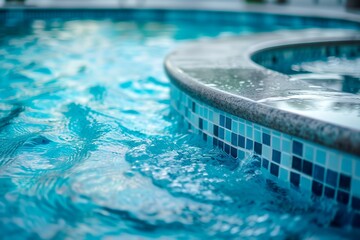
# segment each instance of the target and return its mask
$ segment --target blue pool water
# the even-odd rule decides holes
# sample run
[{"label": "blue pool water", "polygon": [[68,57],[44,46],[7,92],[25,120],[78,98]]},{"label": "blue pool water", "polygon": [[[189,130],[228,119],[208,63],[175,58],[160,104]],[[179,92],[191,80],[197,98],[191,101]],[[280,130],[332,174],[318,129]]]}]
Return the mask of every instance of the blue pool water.
[{"label": "blue pool water", "polygon": [[258,169],[258,161],[250,155],[240,162],[227,157],[220,151],[204,144],[201,140],[184,130],[169,105],[169,81],[165,76],[162,64],[164,56],[181,43],[191,39],[257,32],[299,27],[272,24],[256,25],[206,24],[193,22],[82,20],[33,20],[20,27],[12,25],[0,25],[0,238],[9,239],[90,239],[94,238],[115,239],[142,239],[162,237],[184,239],[222,238],[231,239],[249,238],[304,239],[338,239],[355,237],[360,232],[346,228],[333,228],[335,215],[338,208],[333,202],[322,199],[312,199],[296,191],[284,189],[279,185],[265,180],[265,176]]}]

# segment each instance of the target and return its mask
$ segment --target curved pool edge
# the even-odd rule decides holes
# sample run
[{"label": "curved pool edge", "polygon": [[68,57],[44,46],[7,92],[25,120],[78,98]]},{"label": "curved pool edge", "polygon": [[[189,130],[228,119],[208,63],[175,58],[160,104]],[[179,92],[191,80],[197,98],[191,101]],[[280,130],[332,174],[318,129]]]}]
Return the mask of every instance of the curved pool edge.
[{"label": "curved pool edge", "polygon": [[[171,91],[171,106],[187,124],[188,128],[202,136],[209,144],[219,148],[231,156],[240,160],[246,156],[254,154],[259,159],[261,168],[269,177],[284,183],[290,188],[296,188],[314,195],[333,199],[350,211],[349,221],[353,227],[360,228],[360,210],[360,130],[350,128],[322,121],[266,105],[260,102],[262,91],[258,95],[254,89],[242,92],[236,91],[236,87],[239,77],[234,77],[233,81],[225,79],[236,74],[245,77],[252,76],[273,83],[280,81],[284,91],[302,88],[307,89],[308,85],[300,81],[293,82],[285,75],[262,67],[251,60],[253,54],[269,48],[300,44],[323,43],[331,40],[338,43],[360,40],[359,32],[339,31],[307,30],[303,31],[283,31],[275,33],[266,33],[249,36],[218,39],[193,42],[186,45],[167,56],[164,65],[167,73],[173,85]],[[292,34],[291,40],[279,40],[279,36],[283,36],[287,34]],[[314,37],[314,33],[321,34],[322,37]],[[278,91],[271,92],[266,95],[278,94]],[[204,78],[213,78],[212,82]],[[221,86],[221,80],[227,81]],[[244,38],[251,41],[244,43]]]},{"label": "curved pool edge", "polygon": [[[183,47],[167,56],[165,63],[165,69],[173,83],[190,95],[219,109],[245,119],[285,133],[329,147],[360,156],[360,130],[338,125],[308,117],[260,103],[262,96],[256,96],[252,93],[242,92],[238,93],[231,89],[227,91],[218,86],[214,87],[205,80],[206,74],[198,73],[199,77],[193,77],[193,72],[199,69],[206,71],[214,71],[238,68],[242,71],[247,70],[247,76],[252,75],[257,78],[268,81],[270,77],[283,83],[289,80],[288,76],[262,67],[251,60],[251,56],[259,52],[273,48],[300,45],[326,43],[330,41],[339,43],[351,40],[360,41],[360,34],[352,31],[326,30],[306,30],[304,31],[280,31],[275,34],[271,33],[259,34],[254,36],[194,42]],[[294,82],[287,85],[282,91],[305,90],[310,90],[307,85],[301,82]],[[278,38],[289,34],[293,35],[285,41]],[[214,53],[208,53],[209,49],[214,49]],[[240,49],[235,52],[228,49]],[[318,34],[324,37],[313,37]],[[243,44],[245,38],[248,43]],[[220,59],[225,64],[219,63]],[[239,40],[242,44],[236,44]]]}]

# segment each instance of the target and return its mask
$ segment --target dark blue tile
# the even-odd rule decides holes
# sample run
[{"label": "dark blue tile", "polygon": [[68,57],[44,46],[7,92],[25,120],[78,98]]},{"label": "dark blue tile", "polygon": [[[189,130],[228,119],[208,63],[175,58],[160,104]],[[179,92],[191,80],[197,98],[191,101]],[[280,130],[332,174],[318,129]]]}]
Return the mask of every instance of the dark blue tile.
[{"label": "dark blue tile", "polygon": [[232,145],[237,146],[238,135],[234,133],[232,133],[231,136],[231,141]]},{"label": "dark blue tile", "polygon": [[217,125],[213,125],[213,132],[214,136],[218,137],[219,133],[219,127]]},{"label": "dark blue tile", "polygon": [[352,224],[351,225],[355,228],[360,228],[360,213],[355,213],[352,220]]},{"label": "dark blue tile", "polygon": [[293,156],[292,159],[292,169],[296,170],[301,172],[302,168],[302,160],[299,158],[295,156]]},{"label": "dark blue tile", "polygon": [[277,164],[273,163],[271,163],[270,168],[270,173],[275,176],[278,177],[279,175],[279,166]]},{"label": "dark blue tile", "polygon": [[263,158],[262,161],[262,167],[266,169],[268,169],[269,165],[269,161],[267,159]]},{"label": "dark blue tile", "polygon": [[324,194],[327,198],[329,198],[333,199],[335,196],[335,191],[334,189],[329,187],[325,187]]},{"label": "dark blue tile", "polygon": [[204,133],[202,135],[204,141],[207,141],[207,135],[208,134]]},{"label": "dark blue tile", "polygon": [[220,149],[224,149],[224,142],[220,140],[218,140],[218,146]]},{"label": "dark blue tile", "polygon": [[224,128],[220,127],[219,127],[219,137],[220,139],[224,139],[224,133],[225,135]]},{"label": "dark blue tile", "polygon": [[352,199],[352,205],[351,203],[352,208],[356,210],[360,210],[360,198],[353,196]]},{"label": "dark blue tile", "polygon": [[231,147],[231,155],[232,157],[237,158],[237,149],[233,147]]},{"label": "dark blue tile", "polygon": [[281,153],[279,151],[275,150],[273,150],[272,153],[272,160],[275,162],[280,164],[281,162]]},{"label": "dark blue tile", "polygon": [[326,183],[334,187],[337,187],[337,184],[338,180],[337,182],[338,177],[338,173],[335,172],[331,170],[327,169],[326,179]]},{"label": "dark blue tile", "polygon": [[213,140],[213,144],[214,146],[218,146],[218,139],[214,137]]},{"label": "dark blue tile", "polygon": [[290,181],[294,186],[298,187],[300,183],[300,174],[293,172],[291,172],[290,175]]},{"label": "dark blue tile", "polygon": [[319,182],[315,181],[313,181],[312,184],[312,193],[317,196],[322,196],[323,186],[323,184]]},{"label": "dark blue tile", "polygon": [[240,135],[238,135],[238,146],[242,148],[245,148],[245,137],[244,137]]},{"label": "dark blue tile", "polygon": [[199,118],[199,127],[202,131],[203,127],[203,119],[201,118]]},{"label": "dark blue tile", "polygon": [[230,154],[230,145],[229,145],[225,143],[224,146],[224,151],[228,154]]},{"label": "dark blue tile", "polygon": [[308,174],[306,175],[312,176],[313,166],[314,165],[310,162],[306,160],[303,160],[302,165],[303,163],[303,173]]},{"label": "dark blue tile", "polygon": [[231,130],[231,128],[232,122],[230,118],[226,117],[226,121],[225,125],[227,129]]},{"label": "dark blue tile", "polygon": [[194,102],[192,102],[192,112],[194,112],[195,114],[196,110],[196,103]]},{"label": "dark blue tile", "polygon": [[293,143],[292,149],[293,153],[299,156],[302,156],[303,150],[303,144],[299,142],[294,140]]},{"label": "dark blue tile", "polygon": [[318,165],[314,165],[313,175],[314,179],[318,180],[322,182],[324,181],[324,179],[325,169],[322,167]]},{"label": "dark blue tile", "polygon": [[263,144],[270,146],[270,136],[271,135],[264,133],[262,135],[262,140]]},{"label": "dark blue tile", "polygon": [[220,122],[220,126],[225,127],[225,117],[226,116],[220,115],[219,122]]},{"label": "dark blue tile", "polygon": [[249,139],[246,139],[246,149],[249,150],[253,150],[253,141]]},{"label": "dark blue tile", "polygon": [[342,189],[346,190],[350,190],[351,182],[351,177],[343,174],[340,174],[339,183],[339,187]]},{"label": "dark blue tile", "polygon": [[261,156],[262,152],[262,144],[258,143],[259,142],[254,142],[254,152],[259,155]]},{"label": "dark blue tile", "polygon": [[347,205],[349,202],[349,194],[340,190],[338,190],[337,193],[337,201],[340,203]]}]

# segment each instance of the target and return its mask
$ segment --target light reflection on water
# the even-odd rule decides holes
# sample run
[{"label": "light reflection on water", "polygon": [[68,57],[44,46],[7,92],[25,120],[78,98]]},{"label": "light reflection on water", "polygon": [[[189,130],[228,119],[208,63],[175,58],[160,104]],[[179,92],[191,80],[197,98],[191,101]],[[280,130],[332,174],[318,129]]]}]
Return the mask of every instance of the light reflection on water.
[{"label": "light reflection on water", "polygon": [[[335,204],[327,201],[310,201],[307,197],[293,191],[288,191],[266,181],[259,170],[257,159],[249,155],[242,163],[225,157],[222,153],[207,146],[198,139],[182,131],[175,116],[171,113],[169,105],[169,84],[162,67],[163,57],[182,40],[217,35],[224,30],[237,33],[262,30],[257,28],[233,26],[198,26],[192,23],[180,24],[122,22],[81,20],[83,21],[34,21],[31,26],[19,30],[3,28],[0,51],[0,227],[2,236],[9,239],[38,238],[48,239],[77,238],[122,238],[138,236],[149,238],[164,236],[187,239],[202,239],[207,237],[228,238],[310,238],[314,236],[339,238],[351,236],[353,232],[319,228],[330,224],[336,210]],[[265,26],[266,30],[270,30],[272,26]]]}]

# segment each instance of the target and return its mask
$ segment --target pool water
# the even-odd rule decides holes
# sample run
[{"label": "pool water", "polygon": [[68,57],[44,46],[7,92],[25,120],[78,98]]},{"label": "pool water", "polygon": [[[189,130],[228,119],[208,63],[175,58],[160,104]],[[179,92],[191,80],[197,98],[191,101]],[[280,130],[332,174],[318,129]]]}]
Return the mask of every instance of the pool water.
[{"label": "pool water", "polygon": [[294,64],[292,67],[292,71],[296,73],[293,77],[307,82],[313,86],[319,86],[342,92],[360,95],[360,57],[349,58],[339,57],[328,57],[327,59],[314,61],[308,61],[301,63]]},{"label": "pool water", "polygon": [[191,22],[171,22],[92,20],[34,20],[21,27],[1,26],[0,51],[0,219],[1,239],[81,239],[85,238],[124,239],[170,238],[185,239],[223,238],[326,239],[338,239],[355,237],[359,232],[346,228],[333,228],[335,215],[338,207],[335,203],[322,199],[311,199],[306,195],[293,190],[286,190],[279,185],[267,180],[258,167],[259,163],[255,157],[247,156],[241,162],[225,156],[221,151],[208,146],[197,137],[183,130],[176,114],[172,112],[169,103],[169,82],[163,70],[163,57],[181,43],[191,39],[276,30],[286,27],[271,24],[263,26],[242,26],[222,24],[206,26]]}]

